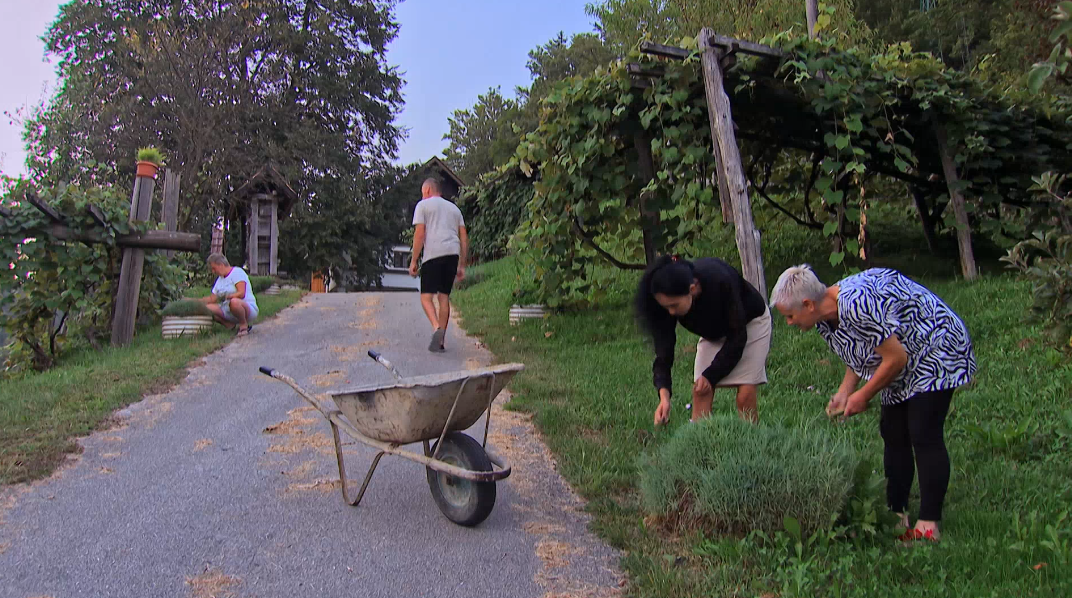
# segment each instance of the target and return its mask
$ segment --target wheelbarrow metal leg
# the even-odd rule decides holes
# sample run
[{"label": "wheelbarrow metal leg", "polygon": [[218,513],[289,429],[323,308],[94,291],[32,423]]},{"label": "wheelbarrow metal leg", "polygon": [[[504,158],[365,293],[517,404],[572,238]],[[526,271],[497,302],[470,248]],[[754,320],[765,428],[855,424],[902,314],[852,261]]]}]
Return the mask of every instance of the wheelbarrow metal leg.
[{"label": "wheelbarrow metal leg", "polygon": [[433,459],[438,459],[438,456],[441,449],[443,440],[450,427],[456,408],[468,382],[475,378],[468,378],[462,382],[444,426],[436,445],[435,452],[432,456]]},{"label": "wheelbarrow metal leg", "polygon": [[491,372],[491,382],[489,388],[489,396],[486,411],[486,421],[483,441],[482,445],[486,450],[490,426],[491,411],[492,405],[496,395],[494,393],[495,389],[496,375]]},{"label": "wheelbarrow metal leg", "polygon": [[352,502],[349,498],[347,486],[347,477],[345,471],[344,458],[342,452],[338,427],[335,422],[328,419],[331,425],[337,460],[342,494],[345,502],[351,506],[356,506],[360,503],[380,460],[386,453],[381,450],[376,454],[366,475],[356,498]]}]

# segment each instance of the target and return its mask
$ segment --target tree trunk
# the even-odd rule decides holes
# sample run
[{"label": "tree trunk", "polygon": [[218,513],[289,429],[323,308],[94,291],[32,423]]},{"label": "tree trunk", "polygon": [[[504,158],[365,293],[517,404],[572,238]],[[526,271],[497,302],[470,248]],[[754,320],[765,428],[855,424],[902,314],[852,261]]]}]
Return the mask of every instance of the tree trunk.
[{"label": "tree trunk", "polygon": [[950,198],[952,204],[957,225],[957,235],[962,273],[966,280],[974,280],[978,274],[973,252],[971,237],[971,229],[964,198],[957,185],[959,180],[954,161],[954,155],[948,146],[946,132],[941,122],[935,122],[935,131],[939,150]]},{"label": "tree trunk", "polygon": [[[641,223],[646,265],[652,264],[658,255],[655,241],[655,236],[659,221],[659,214],[647,209],[647,196],[642,191],[639,201],[639,208],[641,216]],[[640,131],[634,137],[635,148],[638,154],[638,166],[642,181],[646,184],[650,183],[654,178],[654,164],[651,149],[651,136],[645,131]]]},{"label": "tree trunk", "polygon": [[919,214],[923,231],[928,248],[932,255],[937,255],[938,250],[937,247],[935,225],[935,221],[923,190],[917,187],[912,187],[911,190],[915,205]]}]

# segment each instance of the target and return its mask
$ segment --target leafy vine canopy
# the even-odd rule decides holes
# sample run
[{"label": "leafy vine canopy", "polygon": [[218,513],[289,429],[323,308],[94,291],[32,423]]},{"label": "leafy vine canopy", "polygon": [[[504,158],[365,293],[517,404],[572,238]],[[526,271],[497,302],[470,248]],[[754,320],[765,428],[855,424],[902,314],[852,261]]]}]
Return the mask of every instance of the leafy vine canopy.
[{"label": "leafy vine canopy", "polygon": [[[833,37],[825,41],[784,34],[762,40],[785,53],[780,59],[735,55],[724,60],[724,77],[752,202],[766,200],[800,224],[819,230],[835,241],[832,264],[859,250],[854,231],[870,200],[865,191],[874,179],[899,181],[932,204],[931,216],[942,217],[948,194],[938,142],[939,130],[945,134],[977,231],[1008,239],[1022,238],[1033,223],[1051,217],[1052,204],[1030,192],[1032,175],[1049,170],[1067,171],[1071,167],[1069,105],[1059,98],[999,93],[905,44],[892,45],[880,54],[858,49],[839,50]],[[562,82],[543,102],[539,127],[523,138],[510,162],[500,172],[521,172],[532,181],[534,193],[510,242],[514,250],[526,256],[542,286],[541,297],[552,306],[600,299],[594,268],[602,259],[623,268],[641,268],[654,252],[680,251],[722,220],[700,55],[694,51],[686,61],[669,61],[635,53],[588,76]],[[472,194],[492,194],[496,185],[517,185],[513,177],[496,174],[479,182]]]}]

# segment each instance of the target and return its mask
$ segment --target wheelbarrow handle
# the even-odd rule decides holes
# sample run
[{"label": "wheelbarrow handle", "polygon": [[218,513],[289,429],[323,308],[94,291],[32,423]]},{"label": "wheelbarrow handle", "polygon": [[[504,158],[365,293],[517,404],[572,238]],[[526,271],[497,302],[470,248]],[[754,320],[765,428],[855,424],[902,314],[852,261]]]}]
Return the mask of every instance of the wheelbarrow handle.
[{"label": "wheelbarrow handle", "polygon": [[274,369],[269,367],[264,366],[260,366],[262,367],[259,367],[259,371],[263,374],[270,377],[274,377]]},{"label": "wheelbarrow handle", "polygon": [[378,352],[374,350],[369,350],[368,353],[369,357],[376,361],[381,365],[389,370],[394,375],[396,379],[401,381],[403,378],[394,366]]}]

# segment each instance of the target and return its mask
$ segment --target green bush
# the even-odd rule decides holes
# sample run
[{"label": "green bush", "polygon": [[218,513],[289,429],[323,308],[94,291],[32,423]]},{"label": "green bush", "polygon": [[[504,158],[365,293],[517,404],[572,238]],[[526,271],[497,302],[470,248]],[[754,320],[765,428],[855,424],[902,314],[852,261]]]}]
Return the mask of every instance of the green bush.
[{"label": "green bush", "polygon": [[774,531],[782,528],[786,517],[796,518],[805,533],[828,526],[834,521],[848,500],[858,459],[855,452],[847,442],[824,431],[750,424],[732,416],[712,416],[698,423],[681,426],[673,438],[653,453],[640,457],[640,488],[645,509],[673,527],[699,528],[714,532],[745,533],[753,530]]},{"label": "green bush", "polygon": [[250,285],[254,295],[259,294],[271,287],[276,282],[274,277],[268,276],[254,276],[250,278]]},{"label": "green bush", "polygon": [[199,301],[187,299],[181,299],[167,304],[160,312],[162,316],[177,316],[181,317],[188,316],[211,315],[211,312],[205,304]]},{"label": "green bush", "polygon": [[1047,220],[1031,237],[1015,245],[1001,260],[1020,272],[1032,285],[1031,312],[1047,325],[1047,333],[1057,342],[1072,347],[1072,192],[1067,191],[1067,176],[1048,172],[1035,178],[1034,191],[1047,195],[1052,200],[1053,212]]}]

